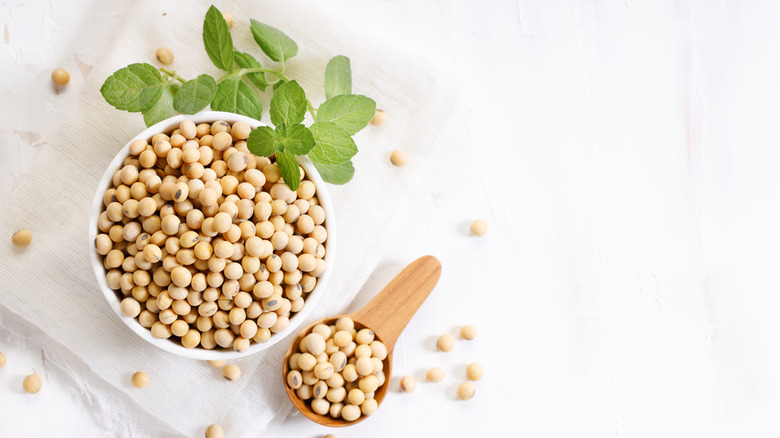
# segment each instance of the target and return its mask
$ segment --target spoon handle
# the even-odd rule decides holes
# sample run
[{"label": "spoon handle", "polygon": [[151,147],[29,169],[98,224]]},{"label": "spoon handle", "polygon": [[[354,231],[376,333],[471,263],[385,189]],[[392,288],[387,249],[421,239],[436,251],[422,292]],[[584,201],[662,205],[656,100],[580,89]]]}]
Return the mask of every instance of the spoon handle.
[{"label": "spoon handle", "polygon": [[440,278],[441,272],[441,264],[434,256],[423,256],[413,262],[405,268],[378,294],[367,304],[353,314],[353,319],[371,328],[387,347],[390,351],[401,333],[412,317],[428,296]]}]

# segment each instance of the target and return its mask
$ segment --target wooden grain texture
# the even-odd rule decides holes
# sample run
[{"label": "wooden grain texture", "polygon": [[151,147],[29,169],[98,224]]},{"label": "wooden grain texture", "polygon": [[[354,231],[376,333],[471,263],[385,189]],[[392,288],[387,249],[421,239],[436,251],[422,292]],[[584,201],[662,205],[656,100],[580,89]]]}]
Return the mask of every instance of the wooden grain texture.
[{"label": "wooden grain texture", "polygon": [[374,398],[380,407],[388,391],[392,375],[392,356],[395,343],[403,330],[438,282],[442,268],[440,262],[434,256],[422,256],[406,267],[365,306],[354,312],[317,321],[302,329],[291,343],[284,357],[282,379],[287,395],[297,410],[316,423],[330,427],[344,427],[359,423],[369,417],[362,415],[356,420],[350,422],[340,418],[336,419],[329,416],[320,415],[312,411],[306,401],[297,397],[294,390],[287,385],[286,378],[289,368],[289,357],[297,351],[300,341],[318,324],[332,325],[340,318],[346,317],[354,320],[356,330],[368,328],[374,332],[376,338],[385,344],[388,352],[383,368],[386,377],[384,384],[376,390]]},{"label": "wooden grain texture", "polygon": [[376,335],[387,347],[388,351],[392,351],[398,338],[410,320],[428,296],[440,278],[442,269],[440,262],[434,256],[423,256],[406,267],[378,294],[365,306],[352,314],[351,318],[357,322],[372,329]]}]

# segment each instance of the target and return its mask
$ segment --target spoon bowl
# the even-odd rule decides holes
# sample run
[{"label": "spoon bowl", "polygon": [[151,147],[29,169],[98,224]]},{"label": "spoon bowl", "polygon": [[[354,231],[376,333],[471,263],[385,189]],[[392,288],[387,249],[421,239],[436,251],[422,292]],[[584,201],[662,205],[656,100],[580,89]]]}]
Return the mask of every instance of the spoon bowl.
[{"label": "spoon bowl", "polygon": [[347,317],[353,320],[356,330],[367,328],[373,331],[376,339],[382,342],[387,347],[387,356],[383,361],[383,371],[385,375],[385,381],[375,392],[374,398],[379,407],[386,396],[392,376],[392,356],[395,343],[409,321],[433,289],[441,274],[441,264],[434,256],[422,256],[406,267],[378,294],[362,308],[351,313],[323,319],[310,324],[298,333],[291,343],[284,357],[282,380],[288,396],[295,407],[308,418],[321,425],[332,427],[342,427],[357,424],[369,416],[363,415],[353,421],[347,421],[343,419],[315,413],[305,401],[298,398],[294,390],[287,385],[286,377],[290,370],[289,359],[296,352],[301,341],[316,324],[333,324],[340,318]]}]

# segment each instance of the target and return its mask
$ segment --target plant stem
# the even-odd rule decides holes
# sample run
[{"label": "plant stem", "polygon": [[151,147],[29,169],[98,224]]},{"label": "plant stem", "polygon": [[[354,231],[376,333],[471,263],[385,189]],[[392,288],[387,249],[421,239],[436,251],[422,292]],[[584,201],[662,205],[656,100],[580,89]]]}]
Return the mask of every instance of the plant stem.
[{"label": "plant stem", "polygon": [[287,77],[283,74],[283,70],[274,70],[262,68],[246,68],[248,69],[243,69],[245,73],[262,72],[271,74],[275,76],[279,79],[286,81],[290,81],[291,79]]},{"label": "plant stem", "polygon": [[316,121],[316,110],[308,99],[307,100],[308,111],[311,113],[313,119]]},{"label": "plant stem", "polygon": [[246,73],[261,72],[273,74],[277,76],[282,77],[282,72],[280,71],[269,69],[257,67],[255,68],[251,68],[241,69]]},{"label": "plant stem", "polygon": [[[288,82],[290,79],[283,75],[281,71],[263,68],[255,67],[257,68],[244,68],[236,70],[224,76],[217,81],[218,84],[225,80],[236,76],[240,77],[246,74],[251,73],[259,73],[257,72],[267,73],[271,74]],[[269,82],[270,86],[279,81]]]},{"label": "plant stem", "polygon": [[240,70],[235,70],[232,72],[224,76],[217,80],[217,84],[221,84],[224,80],[229,79],[236,76],[243,76],[245,73],[245,69],[238,69]]},{"label": "plant stem", "polygon": [[162,67],[158,69],[168,76],[177,80],[183,84],[188,81],[187,80],[178,75],[175,71],[168,69],[164,67]]}]

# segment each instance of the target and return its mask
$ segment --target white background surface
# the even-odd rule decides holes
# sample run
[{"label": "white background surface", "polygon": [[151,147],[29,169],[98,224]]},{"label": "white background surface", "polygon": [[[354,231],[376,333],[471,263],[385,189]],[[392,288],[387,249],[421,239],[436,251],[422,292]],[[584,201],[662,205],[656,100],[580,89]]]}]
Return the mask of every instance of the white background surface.
[{"label": "white background surface", "polygon": [[[437,2],[341,0],[331,4],[334,10],[430,56],[448,74],[456,74],[473,111],[468,136],[453,145],[424,186],[408,196],[413,212],[397,229],[397,245],[386,254],[355,307],[377,292],[406,263],[426,252],[440,257],[445,269],[440,283],[398,342],[394,363],[395,387],[375,416],[355,427],[333,432],[341,437],[378,436],[755,437],[780,435],[780,363],[777,271],[780,242],[778,108],[780,97],[779,5],[771,2],[681,1],[545,1]],[[57,129],[58,120],[78,96],[80,83],[108,46],[108,37],[130,2],[2,0],[0,10],[0,205]],[[8,314],[0,314],[0,349],[9,359],[0,373],[0,436],[110,436],[104,419],[94,417],[76,382],[45,362],[46,339]],[[472,402],[457,402],[452,395],[469,361],[482,362],[486,370]],[[437,353],[432,346],[435,337],[468,321],[480,329],[475,342],[458,341],[450,354]],[[297,415],[284,424],[278,436],[317,436],[331,432]],[[21,378],[34,370],[44,378],[44,388],[35,397],[21,394]],[[48,75],[58,65],[71,71],[71,83],[62,93],[54,93]],[[467,235],[468,223],[478,216],[489,221],[490,233],[480,240]],[[398,394],[397,378],[407,373],[420,378],[415,394]],[[442,366],[449,377],[437,385],[422,382],[422,375],[429,366]],[[184,393],[170,395],[172,403],[187,403]]]}]

